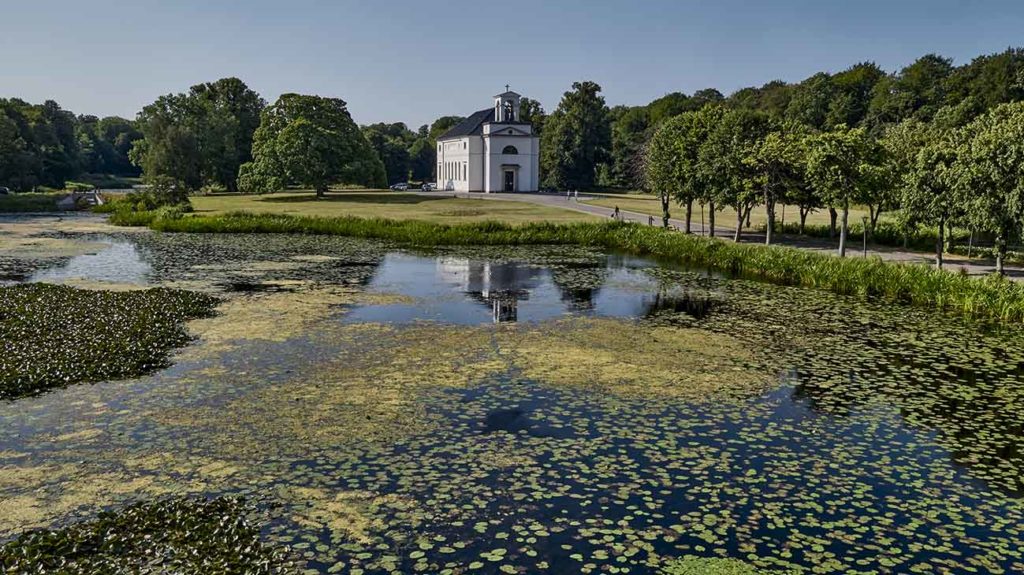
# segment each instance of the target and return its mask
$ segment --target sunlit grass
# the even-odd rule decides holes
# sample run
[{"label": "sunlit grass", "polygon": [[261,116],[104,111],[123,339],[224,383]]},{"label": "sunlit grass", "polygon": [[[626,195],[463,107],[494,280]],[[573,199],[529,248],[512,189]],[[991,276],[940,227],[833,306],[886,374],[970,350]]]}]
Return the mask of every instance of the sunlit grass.
[{"label": "sunlit grass", "polygon": [[443,192],[436,192],[431,195],[362,190],[358,191],[332,192],[320,200],[311,192],[293,192],[265,195],[230,195],[196,196],[191,199],[196,212],[205,215],[218,215],[230,212],[242,212],[301,216],[383,218],[402,220],[416,220],[446,224],[457,224],[470,222],[497,221],[514,224],[543,221],[562,223],[566,222],[595,221],[598,217],[574,211],[525,202],[494,200],[479,198],[455,198]]}]

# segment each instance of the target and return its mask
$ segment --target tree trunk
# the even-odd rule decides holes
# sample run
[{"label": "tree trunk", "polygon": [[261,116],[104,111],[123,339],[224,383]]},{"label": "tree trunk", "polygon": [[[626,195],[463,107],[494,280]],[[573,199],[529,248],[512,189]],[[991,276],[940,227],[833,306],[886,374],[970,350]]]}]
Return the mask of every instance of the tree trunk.
[{"label": "tree trunk", "polygon": [[839,252],[839,257],[845,257],[847,244],[848,230],[849,202],[846,202],[843,207],[840,233]]},{"label": "tree trunk", "polygon": [[953,226],[953,222],[949,220],[946,224],[947,228],[946,235],[946,251],[953,254],[955,245],[955,238]]},{"label": "tree trunk", "polygon": [[1006,234],[1002,231],[1000,231],[995,240],[996,254],[996,271],[1000,276],[1005,275],[1004,262],[1007,249],[1006,240]]},{"label": "tree trunk", "polygon": [[877,208],[869,206],[870,221],[871,229],[872,236],[880,218],[882,211],[882,207],[878,206]]},{"label": "tree trunk", "polygon": [[685,234],[692,234],[691,225],[693,206],[693,200],[689,200],[686,206],[685,225]]},{"label": "tree trunk", "polygon": [[936,265],[937,269],[943,269],[944,234],[945,224],[945,218],[940,218],[938,229],[938,234],[936,244]]},{"label": "tree trunk", "polygon": [[710,237],[715,237],[715,205],[713,201],[709,203],[709,233]]},{"label": "tree trunk", "polygon": [[830,229],[829,238],[834,239],[836,234],[836,230],[837,218],[838,214],[834,207],[830,207],[828,208],[830,216]]},{"label": "tree trunk", "polygon": [[806,219],[810,212],[810,208],[806,209],[802,207],[800,209],[799,235],[804,235],[805,231],[805,227]]},{"label": "tree trunk", "polygon": [[745,223],[745,227],[749,229],[751,226],[751,218],[750,220],[752,210],[748,209],[746,212]]},{"label": "tree trunk", "polygon": [[669,227],[670,214],[669,209],[670,198],[667,193],[662,193],[660,197],[663,215],[662,219],[663,223],[663,228],[668,229]]},{"label": "tree trunk", "polygon": [[325,197],[326,192],[327,190],[326,186],[317,186],[316,189],[316,197],[319,199]]},{"label": "tree trunk", "polygon": [[[766,232],[765,245],[771,245],[773,239],[773,235],[775,222],[775,200],[766,197],[766,202],[765,204],[767,217]],[[749,216],[749,210],[748,212],[748,218]]]},{"label": "tree trunk", "polygon": [[700,204],[701,210],[701,233],[702,237],[706,235],[705,219],[704,204],[702,203]]},{"label": "tree trunk", "polygon": [[741,206],[737,206],[737,223],[736,228],[734,234],[734,242],[739,243],[741,239],[742,228],[745,220],[745,215],[744,211]]}]

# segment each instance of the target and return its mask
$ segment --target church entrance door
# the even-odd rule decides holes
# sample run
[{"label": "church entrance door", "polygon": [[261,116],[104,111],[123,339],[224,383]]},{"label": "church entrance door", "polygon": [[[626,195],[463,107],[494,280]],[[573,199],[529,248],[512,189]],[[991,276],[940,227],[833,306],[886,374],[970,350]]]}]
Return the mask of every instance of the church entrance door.
[{"label": "church entrance door", "polygon": [[512,170],[506,170],[504,173],[504,192],[515,192],[515,172]]}]

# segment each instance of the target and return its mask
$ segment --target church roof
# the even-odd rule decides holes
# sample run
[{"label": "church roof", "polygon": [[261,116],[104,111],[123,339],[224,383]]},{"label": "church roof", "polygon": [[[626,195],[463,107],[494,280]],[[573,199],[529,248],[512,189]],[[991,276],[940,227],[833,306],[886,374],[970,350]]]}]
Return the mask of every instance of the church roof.
[{"label": "church roof", "polygon": [[493,119],[494,111],[491,107],[474,113],[464,120],[450,129],[437,139],[443,140],[473,135],[481,135],[483,132],[483,125]]}]

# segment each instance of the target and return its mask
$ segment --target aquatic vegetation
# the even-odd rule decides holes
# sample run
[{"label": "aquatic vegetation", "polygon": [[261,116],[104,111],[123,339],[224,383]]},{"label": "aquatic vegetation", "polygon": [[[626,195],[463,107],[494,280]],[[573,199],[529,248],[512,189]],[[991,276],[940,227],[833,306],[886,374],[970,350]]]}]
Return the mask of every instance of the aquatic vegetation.
[{"label": "aquatic vegetation", "polygon": [[729,559],[691,557],[668,562],[659,572],[663,575],[770,575],[768,572],[756,569],[749,565],[740,561]]},{"label": "aquatic vegetation", "polygon": [[497,342],[525,377],[555,385],[581,386],[593,390],[640,397],[685,399],[693,402],[724,401],[730,398],[754,396],[766,390],[774,380],[765,358],[757,358],[754,351],[734,337],[699,329],[606,319],[552,321],[532,328],[502,330],[497,336]]},{"label": "aquatic vegetation", "polygon": [[0,288],[0,399],[11,399],[70,384],[132,377],[166,366],[169,351],[188,342],[189,337],[183,326],[186,320],[210,315],[217,301],[211,296],[161,288],[143,291],[115,292],[97,292],[44,284],[32,284]]},{"label": "aquatic vegetation", "polygon": [[124,574],[145,572],[174,573],[213,573],[245,575],[270,575],[298,573],[286,550],[264,544],[260,539],[260,527],[251,517],[255,511],[241,500],[229,498],[211,499],[169,499],[151,503],[135,504],[116,512],[101,513],[97,519],[56,530],[30,531],[0,546],[0,571],[5,573],[54,572],[69,574]]},{"label": "aquatic vegetation", "polygon": [[[8,540],[33,527],[54,529],[95,518],[97,512],[169,496],[243,496],[259,511],[264,545],[288,549],[307,573],[650,573],[674,569],[750,573],[1024,573],[1023,457],[1024,353],[1019,326],[971,321],[921,308],[659,266],[585,246],[451,246],[396,252],[385,244],[332,236],[139,234],[130,239],[152,268],[147,280],[221,293],[220,316],[189,323],[198,338],[168,369],[126,382],[86,386],[0,404],[0,538]],[[491,307],[495,293],[520,297],[518,322],[493,324]]]},{"label": "aquatic vegetation", "polygon": [[335,235],[390,240],[418,246],[461,245],[578,245],[625,251],[685,264],[722,270],[735,276],[761,279],[782,285],[792,285],[822,289],[845,295],[855,295],[952,311],[971,317],[990,317],[1009,322],[1024,322],[1024,285],[998,278],[976,279],[919,265],[885,262],[878,258],[838,258],[805,250],[781,247],[731,243],[716,239],[668,232],[654,227],[620,223],[530,224],[517,226],[492,222],[457,225],[445,225],[412,220],[395,221],[379,219],[302,217],[297,216],[239,213],[225,215],[171,218],[134,223],[122,222],[126,225],[147,225],[158,231],[202,233],[274,233]]}]

